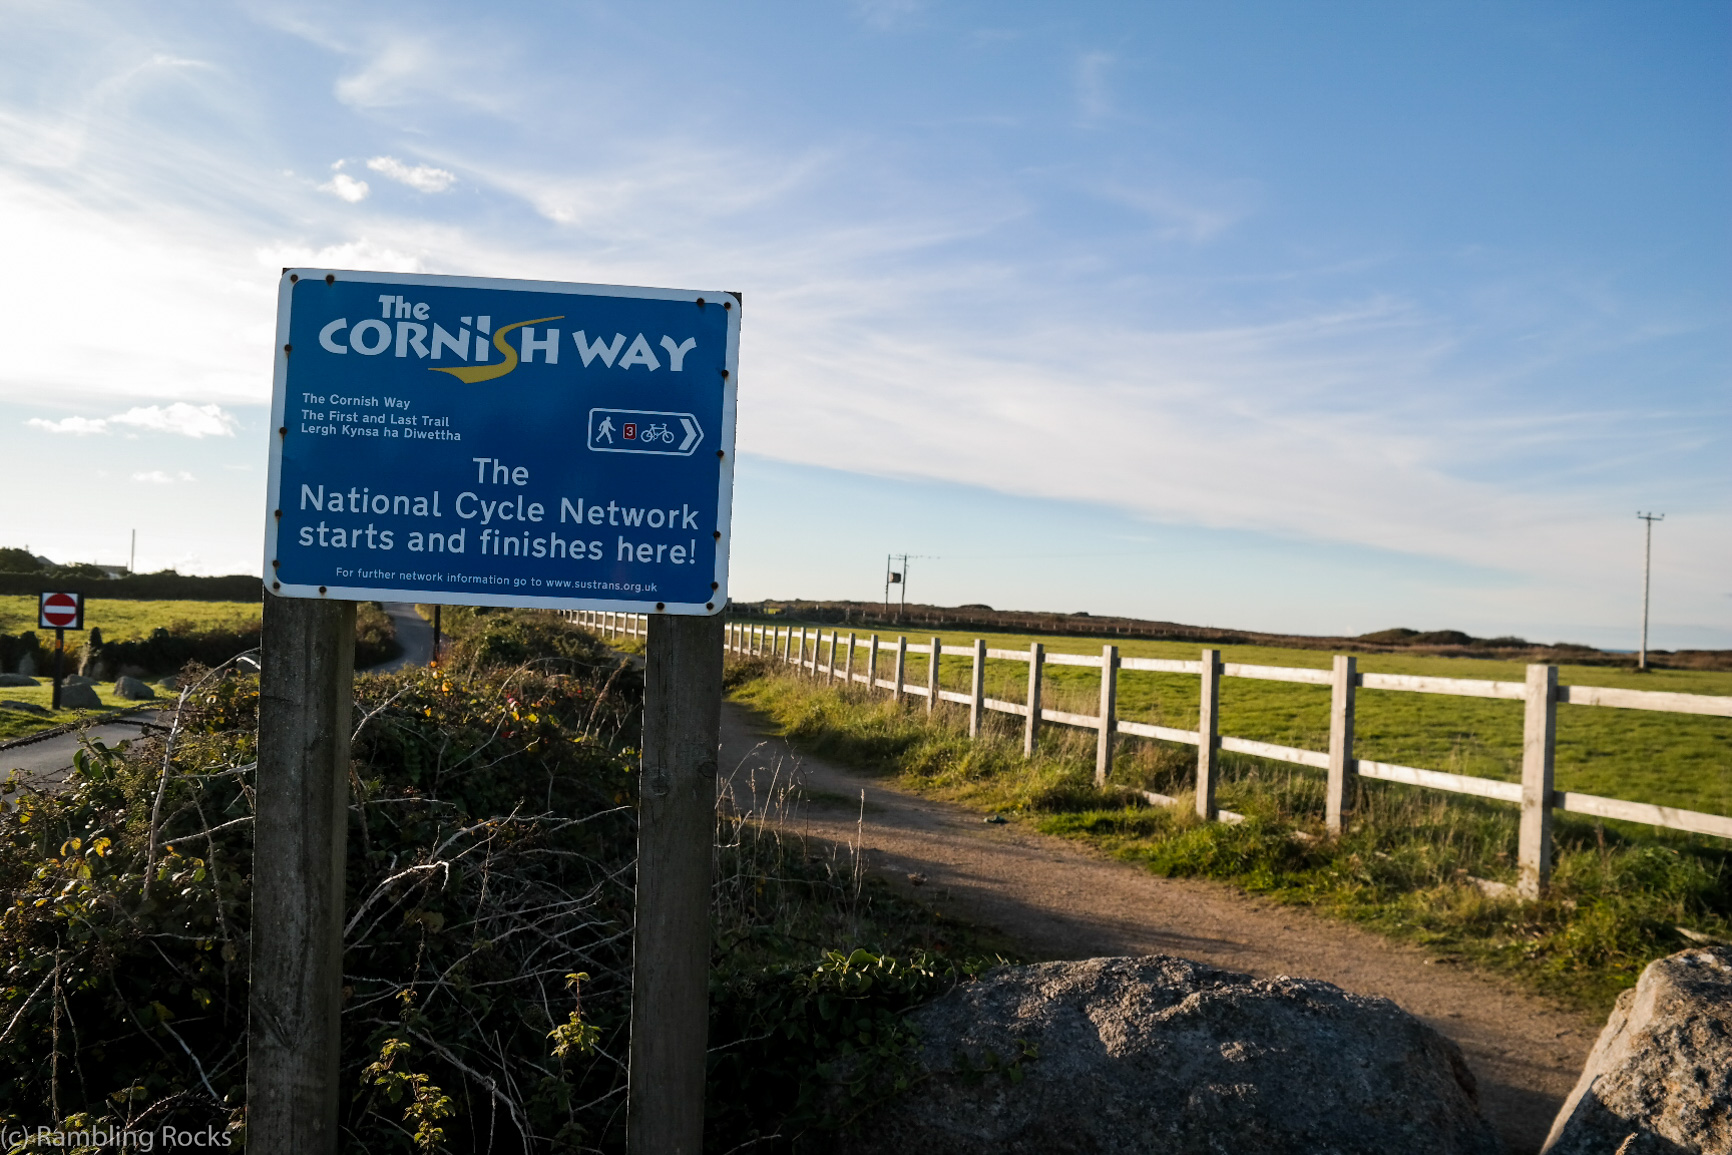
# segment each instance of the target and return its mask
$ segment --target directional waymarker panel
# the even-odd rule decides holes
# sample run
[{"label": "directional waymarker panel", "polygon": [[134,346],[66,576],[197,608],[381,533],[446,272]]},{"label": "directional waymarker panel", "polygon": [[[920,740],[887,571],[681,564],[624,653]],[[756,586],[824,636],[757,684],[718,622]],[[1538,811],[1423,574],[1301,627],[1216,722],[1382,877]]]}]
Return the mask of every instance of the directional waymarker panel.
[{"label": "directional waymarker panel", "polygon": [[704,440],[704,432],[695,414],[690,413],[596,408],[589,411],[589,449],[598,452],[656,454],[675,456],[690,456]]},{"label": "directional waymarker panel", "polygon": [[267,588],[281,596],[711,614],[726,605],[740,302],[727,293],[290,268],[281,280],[264,564]]}]

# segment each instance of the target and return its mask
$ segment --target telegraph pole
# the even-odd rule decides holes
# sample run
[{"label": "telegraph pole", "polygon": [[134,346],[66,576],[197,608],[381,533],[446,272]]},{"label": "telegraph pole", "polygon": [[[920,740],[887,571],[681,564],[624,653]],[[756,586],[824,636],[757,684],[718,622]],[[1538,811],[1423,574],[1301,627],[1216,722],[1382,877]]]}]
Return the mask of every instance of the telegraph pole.
[{"label": "telegraph pole", "polygon": [[1647,661],[1650,591],[1652,527],[1655,521],[1663,521],[1665,515],[1638,512],[1636,516],[1645,522],[1644,580],[1643,589],[1643,602],[1641,636],[1638,665],[1638,670],[1647,671]]}]

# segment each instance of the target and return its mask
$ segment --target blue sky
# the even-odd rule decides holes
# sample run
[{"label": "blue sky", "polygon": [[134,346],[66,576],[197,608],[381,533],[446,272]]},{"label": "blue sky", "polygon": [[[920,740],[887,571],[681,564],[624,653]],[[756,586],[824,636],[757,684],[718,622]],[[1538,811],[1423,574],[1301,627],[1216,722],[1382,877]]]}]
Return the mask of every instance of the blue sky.
[{"label": "blue sky", "polygon": [[1633,646],[1640,601],[1640,508],[1666,511],[1655,546],[1655,643],[1732,647],[1732,466],[1728,312],[1732,9],[1725,5],[949,4],[106,5],[38,2],[0,6],[0,453],[17,481],[0,501],[0,538],[55,556],[121,561],[137,527],[141,565],[215,573],[258,568],[275,273],[286,263],[744,290],[734,595],[877,597],[884,553],[915,553],[909,592],[921,600],[1119,613],[1256,628],[1352,633],[1400,624]]}]

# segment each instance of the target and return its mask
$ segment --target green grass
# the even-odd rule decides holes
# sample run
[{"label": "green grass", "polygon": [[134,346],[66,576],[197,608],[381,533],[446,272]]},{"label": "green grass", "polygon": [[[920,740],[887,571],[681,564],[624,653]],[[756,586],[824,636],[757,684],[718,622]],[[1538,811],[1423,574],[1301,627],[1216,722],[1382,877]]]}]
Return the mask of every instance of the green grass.
[{"label": "green grass", "polygon": [[1217,802],[1248,817],[1242,824],[1202,823],[1188,806],[1194,781],[1194,749],[1135,739],[1124,740],[1110,781],[1180,797],[1180,807],[1126,806],[1121,793],[1094,788],[1092,733],[1049,726],[1035,759],[1022,759],[1019,721],[991,714],[982,739],[967,739],[962,709],[946,705],[930,720],[916,702],[901,708],[883,696],[815,683],[758,662],[735,662],[728,675],[734,699],[763,712],[803,749],[865,770],[892,775],[909,788],[979,808],[1007,813],[1051,834],[1080,839],[1164,875],[1209,877],[1424,945],[1442,959],[1510,974],[1535,989],[1599,1011],[1652,960],[1691,944],[1678,928],[1732,940],[1732,849],[1724,841],[1557,815],[1554,883],[1543,902],[1525,903],[1484,894],[1473,878],[1514,883],[1517,809],[1476,799],[1367,780],[1356,782],[1349,831],[1335,840],[1323,831],[1322,773],[1226,753]]},{"label": "green grass", "polygon": [[[201,633],[227,629],[244,630],[259,622],[262,611],[261,602],[137,601],[91,597],[86,600],[85,630],[98,626],[108,642],[147,638],[156,628],[167,628],[176,632]],[[0,633],[18,634],[27,631],[34,631],[52,641],[52,631],[37,629],[37,599],[29,596],[0,595]],[[69,647],[82,635],[70,632],[67,639]]]},{"label": "green grass", "polygon": [[[17,738],[59,725],[75,722],[81,717],[98,713],[93,711],[59,710],[47,715],[0,706],[0,741]],[[52,699],[52,685],[45,677],[42,685],[33,687],[0,687],[0,701],[22,702],[48,709]],[[112,683],[92,686],[104,704],[104,713],[149,704],[130,701],[114,696]],[[172,704],[173,693],[159,688],[157,692]],[[0,767],[1,775],[6,767]]]},{"label": "green grass", "polygon": [[[1556,784],[1561,789],[1714,813],[1732,814],[1732,719],[1564,704],[1558,709]],[[1356,756],[1372,760],[1510,781],[1519,781],[1523,704],[1520,702],[1361,689],[1356,700]],[[1327,750],[1329,691],[1328,688],[1239,678],[1222,678],[1220,733],[1314,750]],[[1120,671],[1118,686],[1119,717],[1187,729],[1196,727],[1199,681],[1193,676]],[[1732,696],[1732,671],[1656,670],[1648,673],[1589,666],[1560,666],[1560,683]],[[1358,655],[1360,671],[1522,682],[1526,667],[1520,662],[1401,655]],[[1097,714],[1099,701],[1099,670],[1047,665],[1041,691],[1047,708]],[[1032,640],[1045,643],[1047,651],[1100,655],[1100,639],[1041,637],[1026,634],[940,633],[945,645],[971,645],[975,637],[985,637],[990,648],[1026,650]],[[1223,662],[1329,669],[1332,655],[1318,651],[1252,646],[1221,646]],[[989,659],[986,672],[986,696],[1019,702],[1026,700],[1028,664]],[[1197,659],[1201,647],[1177,642],[1126,640],[1120,643],[1120,656]],[[943,688],[965,692],[969,682],[970,658],[944,656],[939,677]],[[908,655],[907,681],[923,686],[927,678],[927,658]],[[881,635],[891,648],[892,657],[880,657],[880,676],[888,676],[894,648],[894,635]],[[856,654],[856,670],[864,670],[864,633]],[[923,644],[930,634],[908,637]]]},{"label": "green grass", "polygon": [[[202,633],[225,630],[243,631],[255,627],[261,616],[262,604],[250,602],[218,602],[183,600],[140,601],[93,598],[86,599],[85,631],[67,633],[66,670],[70,673],[77,670],[77,652],[91,628],[100,628],[106,643],[147,639],[158,627],[178,633]],[[17,634],[34,630],[50,652],[44,656],[51,662],[53,631],[37,629],[37,598],[25,596],[0,595],[0,633]],[[84,711],[60,710],[49,715],[0,707],[0,742],[78,720]],[[43,684],[36,687],[0,687],[0,699],[50,707],[52,667],[45,662],[35,675]],[[94,686],[107,711],[141,705],[114,696],[112,682]]]}]

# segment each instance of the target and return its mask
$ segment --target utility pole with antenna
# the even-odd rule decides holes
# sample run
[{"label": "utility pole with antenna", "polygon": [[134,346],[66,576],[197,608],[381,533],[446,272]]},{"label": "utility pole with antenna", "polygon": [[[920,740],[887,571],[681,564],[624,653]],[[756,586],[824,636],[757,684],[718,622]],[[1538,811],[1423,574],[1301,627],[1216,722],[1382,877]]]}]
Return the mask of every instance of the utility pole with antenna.
[{"label": "utility pole with antenna", "polygon": [[1642,624],[1638,666],[1638,670],[1647,671],[1647,662],[1650,591],[1652,529],[1655,521],[1663,521],[1665,514],[1643,513],[1639,511],[1636,516],[1645,522],[1645,543]]},{"label": "utility pole with antenna", "polygon": [[[884,613],[888,616],[889,598],[889,587],[894,584],[899,586],[900,597],[898,619],[900,620],[906,604],[906,579],[910,555],[887,555],[885,576],[884,599]],[[900,569],[896,568],[896,562],[900,562]]]}]

